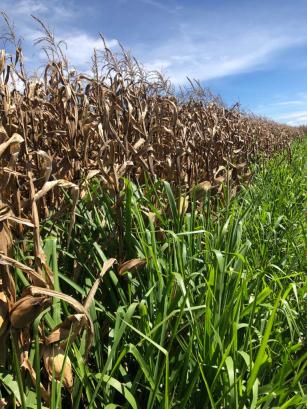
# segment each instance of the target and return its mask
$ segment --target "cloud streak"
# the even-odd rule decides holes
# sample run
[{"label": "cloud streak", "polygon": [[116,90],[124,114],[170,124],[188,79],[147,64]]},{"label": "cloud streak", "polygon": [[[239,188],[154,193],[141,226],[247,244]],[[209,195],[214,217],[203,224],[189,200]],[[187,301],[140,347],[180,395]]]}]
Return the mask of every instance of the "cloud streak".
[{"label": "cloud streak", "polygon": [[277,100],[276,102],[258,106],[255,110],[257,113],[266,115],[279,122],[286,123],[286,124],[295,126],[300,125],[307,125],[307,93],[301,92],[292,94],[294,99],[290,100],[289,99]]},{"label": "cloud streak", "polygon": [[204,81],[236,74],[259,70],[266,66],[274,63],[276,57],[281,53],[292,48],[307,44],[307,26],[298,22],[303,19],[298,17],[297,25],[293,24],[292,20],[287,19],[287,12],[275,19],[268,20],[255,11],[255,20],[259,19],[256,26],[252,24],[250,20],[244,20],[240,14],[236,14],[236,10],[232,13],[227,10],[219,14],[208,12],[186,18],[184,23],[180,22],[171,36],[161,39],[160,43],[150,49],[141,45],[137,48],[138,56],[144,59],[147,65],[157,67],[159,62],[163,60],[163,66],[167,67],[167,72],[172,80],[176,83],[181,83],[185,81],[186,75]]}]

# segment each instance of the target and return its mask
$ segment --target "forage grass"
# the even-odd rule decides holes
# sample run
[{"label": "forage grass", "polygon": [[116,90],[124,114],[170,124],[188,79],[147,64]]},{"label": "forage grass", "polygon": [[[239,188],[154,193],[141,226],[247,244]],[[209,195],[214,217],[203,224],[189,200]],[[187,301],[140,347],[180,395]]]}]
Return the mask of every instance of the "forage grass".
[{"label": "forage grass", "polygon": [[[118,262],[106,273],[88,311],[94,324],[94,344],[86,360],[86,333],[68,343],[65,353],[70,360],[74,375],[74,383],[71,393],[58,384],[52,386],[51,408],[59,407],[60,399],[73,408],[109,408],[119,406],[137,408],[303,408],[306,402],[306,355],[304,351],[305,303],[306,285],[304,251],[306,247],[306,224],[303,215],[305,205],[306,177],[304,158],[307,148],[306,141],[293,145],[291,162],[282,154],[263,165],[257,165],[252,182],[226,203],[205,190],[199,199],[192,195],[184,212],[179,201],[167,183],[149,182],[142,187],[125,179],[125,187],[118,199],[101,186],[98,177],[89,184],[77,206],[76,224],[67,250],[66,219],[53,225],[52,218],[43,225],[46,231],[45,246],[49,246],[50,262],[57,260],[59,288],[82,302],[93,285],[105,262],[115,256]],[[38,319],[53,328],[47,318],[55,318],[54,309],[64,319],[69,313],[70,308],[64,299],[58,304],[52,304],[51,311],[36,318],[34,326],[37,335]],[[19,391],[17,397],[23,405],[35,386],[18,376]],[[117,205],[123,210],[123,236],[113,235],[117,229]],[[130,263],[131,271],[120,270],[123,262],[132,259],[145,260],[147,263]],[[36,335],[35,352],[35,367],[42,365],[38,359],[38,339]],[[16,358],[9,369],[18,374]],[[39,406],[41,394],[37,390]]]}]

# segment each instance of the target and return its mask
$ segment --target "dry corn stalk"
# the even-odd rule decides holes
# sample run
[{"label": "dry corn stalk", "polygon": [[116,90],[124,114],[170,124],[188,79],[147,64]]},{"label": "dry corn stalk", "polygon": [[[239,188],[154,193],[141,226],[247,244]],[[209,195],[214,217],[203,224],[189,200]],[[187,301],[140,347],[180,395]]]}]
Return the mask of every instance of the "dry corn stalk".
[{"label": "dry corn stalk", "polygon": [[8,300],[4,292],[2,291],[0,291],[0,339],[1,341],[1,337],[5,332],[8,326],[9,322],[9,311]]}]

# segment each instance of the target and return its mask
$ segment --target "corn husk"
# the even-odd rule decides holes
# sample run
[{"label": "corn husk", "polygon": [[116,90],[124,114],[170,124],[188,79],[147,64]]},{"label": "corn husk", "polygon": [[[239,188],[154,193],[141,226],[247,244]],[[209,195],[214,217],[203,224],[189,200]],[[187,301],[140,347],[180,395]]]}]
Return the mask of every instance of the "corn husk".
[{"label": "corn husk", "polygon": [[65,357],[65,351],[60,346],[56,345],[50,345],[44,347],[43,354],[43,359],[45,368],[51,381],[53,377],[58,381],[62,380],[63,384],[66,388],[70,390],[73,386],[73,378],[72,367],[71,362],[68,356]]}]

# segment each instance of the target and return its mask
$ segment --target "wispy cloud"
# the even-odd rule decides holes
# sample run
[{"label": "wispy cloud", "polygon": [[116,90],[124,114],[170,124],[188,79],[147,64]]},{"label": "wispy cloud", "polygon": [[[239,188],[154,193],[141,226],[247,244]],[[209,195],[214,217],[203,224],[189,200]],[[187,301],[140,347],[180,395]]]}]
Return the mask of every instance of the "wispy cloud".
[{"label": "wispy cloud", "polygon": [[176,12],[183,9],[183,6],[172,1],[167,3],[166,1],[150,0],[138,0],[139,2],[156,8],[171,14],[177,13]]},{"label": "wispy cloud", "polygon": [[[80,32],[80,33],[72,35],[65,35],[65,42],[67,46],[67,55],[70,62],[77,67],[81,68],[88,68],[94,49],[103,49],[103,44],[101,39],[97,37],[93,37],[85,33]],[[105,41],[107,45],[110,49],[117,47],[118,43],[115,39],[110,39]]]},{"label": "wispy cloud", "polygon": [[[137,42],[125,44],[125,39],[119,38],[121,42],[129,47],[132,51],[147,67],[154,69],[163,69],[175,84],[186,82],[186,76],[203,81],[251,71],[259,69],[274,61],[275,56],[287,49],[302,44],[307,44],[307,28],[298,10],[296,25],[290,15],[294,13],[290,7],[280,7],[268,18],[268,12],[262,7],[253,6],[253,1],[248,8],[245,1],[230,5],[226,3],[219,6],[216,10],[210,9],[204,5],[195,7],[196,2],[191,2],[190,8],[186,7],[184,16],[180,14],[182,6],[179,0],[172,0],[168,2],[160,0],[132,0],[123,4],[126,8],[132,3],[140,3],[161,10],[161,17],[164,11],[170,12],[179,11],[178,15],[173,14],[170,19],[167,30],[159,29],[159,19],[152,27],[154,38],[149,47],[147,42]],[[14,6],[14,17],[17,27],[28,40],[32,40],[37,31],[29,28],[30,22],[29,14],[34,14],[44,18],[54,27],[59,38],[64,39],[68,46],[68,54],[75,65],[83,66],[88,62],[93,48],[99,46],[98,34],[85,30],[82,26],[82,7],[78,7],[78,2],[68,1],[64,3],[59,0],[16,0]],[[7,10],[11,8],[9,0],[2,0],[2,7]],[[77,28],[73,26],[78,17],[79,24]],[[276,0],[268,0],[273,4]]]},{"label": "wispy cloud", "polygon": [[[23,38],[24,46],[26,52],[31,49],[31,54],[39,59],[36,63],[36,69],[45,57],[45,53],[41,52],[39,47],[33,50],[33,43],[42,36],[41,26],[31,18],[31,14],[41,18],[46,25],[55,35],[57,41],[63,40],[64,44],[63,49],[70,63],[79,69],[84,71],[89,69],[94,49],[103,49],[103,44],[98,32],[93,35],[79,26],[72,24],[73,18],[80,17],[80,10],[76,9],[72,2],[64,7],[62,2],[58,0],[49,1],[45,0],[17,0],[15,5],[14,12],[8,17],[12,18],[18,34]],[[115,48],[118,44],[116,40],[107,38],[106,43],[109,48]],[[8,0],[4,0],[1,5],[7,13],[10,9]]]},{"label": "wispy cloud", "polygon": [[147,65],[157,66],[158,62],[162,60],[167,68],[167,72],[172,80],[176,83],[183,83],[187,75],[203,81],[256,70],[273,63],[276,56],[287,49],[307,44],[307,28],[303,27],[295,30],[292,24],[278,24],[269,27],[265,24],[259,24],[256,28],[241,21],[231,20],[232,24],[227,21],[227,15],[222,15],[218,21],[211,22],[208,16],[201,21],[187,21],[179,26],[170,37],[162,39],[160,44],[149,49],[141,45],[138,50],[138,55],[145,59]]},{"label": "wispy cloud", "polygon": [[260,114],[264,114],[279,122],[285,123],[289,125],[298,125],[307,124],[307,93],[303,92],[293,93],[294,100],[284,99],[280,99],[272,103],[264,104],[255,107],[255,111]]},{"label": "wispy cloud", "polygon": [[280,121],[285,122],[290,125],[294,125],[307,124],[307,110],[303,110],[305,111],[298,111],[285,114],[278,117],[276,119]]},{"label": "wispy cloud", "polygon": [[288,100],[290,101],[286,101],[278,102],[274,104],[271,105],[280,106],[287,106],[285,107],[296,105],[301,105],[306,104],[306,101],[300,100]]}]

